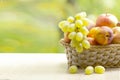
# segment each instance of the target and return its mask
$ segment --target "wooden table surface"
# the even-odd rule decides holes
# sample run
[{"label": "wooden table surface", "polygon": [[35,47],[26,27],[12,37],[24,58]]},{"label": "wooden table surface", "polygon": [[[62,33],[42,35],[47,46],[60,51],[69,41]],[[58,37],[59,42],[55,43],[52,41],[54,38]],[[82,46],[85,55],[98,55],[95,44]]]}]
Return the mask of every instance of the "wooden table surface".
[{"label": "wooden table surface", "polygon": [[19,54],[11,53],[6,53],[2,54],[1,52],[0,57],[0,80],[120,80],[120,68],[111,68],[106,70],[104,74],[95,74],[95,73],[91,75],[86,75],[84,74],[84,70],[78,70],[80,71],[76,74],[69,74],[67,71],[67,64],[66,55],[63,53],[50,53],[46,54],[40,53],[28,53],[24,54],[24,53]]}]

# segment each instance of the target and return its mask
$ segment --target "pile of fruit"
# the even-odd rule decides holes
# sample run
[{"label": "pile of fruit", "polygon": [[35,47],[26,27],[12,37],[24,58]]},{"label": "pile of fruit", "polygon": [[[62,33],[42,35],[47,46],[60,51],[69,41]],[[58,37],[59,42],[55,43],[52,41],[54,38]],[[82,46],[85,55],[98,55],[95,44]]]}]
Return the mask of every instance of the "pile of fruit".
[{"label": "pile of fruit", "polygon": [[66,43],[70,43],[71,47],[74,47],[75,48],[77,52],[81,53],[85,47],[85,49],[88,49],[90,48],[90,44],[87,38],[87,36],[89,32],[89,29],[88,31],[87,27],[91,21],[91,20],[88,19],[86,13],[87,12],[83,12],[76,14],[75,17],[70,16],[70,17],[67,18],[67,20],[62,21],[59,23],[59,27],[64,33],[64,40]]},{"label": "pile of fruit", "polygon": [[108,13],[99,15],[97,18],[96,22],[95,23],[91,20],[87,18],[87,16],[85,12],[82,12],[77,14],[76,13],[75,17],[74,17],[71,16],[67,18],[67,20],[62,21],[59,23],[59,27],[64,33],[64,40],[65,42],[71,44],[69,45],[72,45],[70,46],[75,48],[77,52],[81,53],[84,49],[89,49],[90,47],[90,45],[101,45],[116,44],[120,43],[120,27],[119,27],[120,25],[116,16],[112,14]]},{"label": "pile of fruit", "polygon": [[[120,44],[120,23],[118,21],[117,17],[115,15],[108,13],[102,14],[97,17],[96,22],[94,22],[91,20],[87,18],[87,16],[86,12],[82,12],[77,14],[73,17],[73,16],[68,17],[67,20],[64,20],[59,23],[59,27],[64,33],[64,39],[63,37],[64,42],[70,44],[71,46],[71,47],[75,48],[78,53],[82,53],[84,49],[89,49],[91,45],[96,45],[94,46],[100,45],[105,46],[103,45],[116,44]],[[105,72],[105,68],[104,67],[99,65],[94,68],[91,66],[86,67],[85,70],[85,74],[91,74],[95,71],[97,73],[101,74]],[[71,73],[76,73],[78,70],[77,66],[73,65],[71,66],[70,66],[68,71]]]},{"label": "pile of fruit", "polygon": [[88,39],[92,46],[93,45],[102,45],[115,44],[119,44],[120,42],[120,35],[119,37],[120,33],[120,29],[117,17],[112,14],[108,13],[104,14],[101,14],[101,15],[97,17],[96,24],[96,25],[89,30],[89,34],[87,35],[88,37]]}]

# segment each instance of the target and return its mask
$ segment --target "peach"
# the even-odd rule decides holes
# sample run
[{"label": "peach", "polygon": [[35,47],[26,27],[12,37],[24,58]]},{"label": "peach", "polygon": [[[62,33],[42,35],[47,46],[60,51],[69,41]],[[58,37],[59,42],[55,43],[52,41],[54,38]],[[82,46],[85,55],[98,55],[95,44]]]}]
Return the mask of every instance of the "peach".
[{"label": "peach", "polygon": [[87,37],[87,39],[91,45],[97,45],[96,40],[95,42],[94,38],[90,37]]},{"label": "peach", "polygon": [[115,34],[119,33],[120,35],[120,27],[114,27],[113,29],[112,27],[113,33],[114,34]]},{"label": "peach", "polygon": [[113,33],[114,35],[112,43],[117,43],[115,44],[120,43],[120,27],[115,27],[111,30],[113,30]]},{"label": "peach", "polygon": [[113,39],[113,33],[112,29],[106,26],[101,26],[103,27],[99,27],[97,30],[95,35],[94,36],[95,41],[99,44],[102,45],[106,45],[111,43]]},{"label": "peach", "polygon": [[118,22],[118,21],[117,17],[112,14],[108,13],[104,14],[101,14],[100,17],[99,15],[96,21],[96,26],[103,27],[101,26],[106,26],[111,27],[111,28],[116,26]]},{"label": "peach", "polygon": [[87,36],[90,37],[94,38],[94,36],[96,33],[99,27],[94,27],[91,29],[90,30]]},{"label": "peach", "polygon": [[68,38],[69,32],[65,33],[64,34],[64,40],[66,43],[70,43],[71,40]]},{"label": "peach", "polygon": [[119,23],[118,21],[117,26],[120,26],[120,22]]}]

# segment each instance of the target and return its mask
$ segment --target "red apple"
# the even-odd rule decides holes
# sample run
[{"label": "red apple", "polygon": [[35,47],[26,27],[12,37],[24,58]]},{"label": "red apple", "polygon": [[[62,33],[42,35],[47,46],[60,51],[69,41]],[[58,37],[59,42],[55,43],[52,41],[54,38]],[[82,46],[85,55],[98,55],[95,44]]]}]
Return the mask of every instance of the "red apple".
[{"label": "red apple", "polygon": [[118,22],[118,21],[117,17],[112,14],[108,13],[104,14],[101,14],[100,17],[99,15],[96,21],[96,26],[102,27],[100,26],[106,26],[111,27],[111,28],[116,26]]},{"label": "red apple", "polygon": [[99,27],[97,30],[95,35],[94,36],[95,41],[99,44],[102,45],[106,45],[111,43],[113,39],[113,33],[112,29],[106,26],[101,26],[103,27]]}]

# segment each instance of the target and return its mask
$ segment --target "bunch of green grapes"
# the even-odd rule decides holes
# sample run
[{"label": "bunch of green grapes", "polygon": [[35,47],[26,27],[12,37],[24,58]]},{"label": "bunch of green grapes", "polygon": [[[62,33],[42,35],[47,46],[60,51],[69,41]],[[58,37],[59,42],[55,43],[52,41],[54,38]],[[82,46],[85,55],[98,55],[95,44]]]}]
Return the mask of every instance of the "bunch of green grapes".
[{"label": "bunch of green grapes", "polygon": [[90,48],[90,44],[88,40],[87,41],[87,36],[89,32],[89,31],[86,26],[88,26],[89,22],[88,23],[89,19],[87,17],[86,12],[83,12],[76,14],[75,17],[70,16],[70,17],[67,18],[67,20],[61,21],[59,24],[59,28],[65,33],[69,32],[68,38],[71,40],[70,45],[75,48],[77,52],[81,53],[85,47],[85,49],[88,49]]}]

